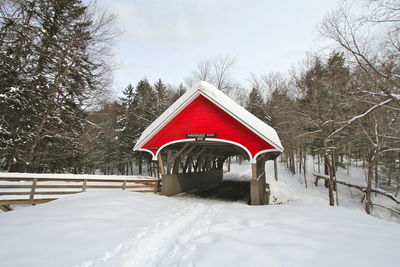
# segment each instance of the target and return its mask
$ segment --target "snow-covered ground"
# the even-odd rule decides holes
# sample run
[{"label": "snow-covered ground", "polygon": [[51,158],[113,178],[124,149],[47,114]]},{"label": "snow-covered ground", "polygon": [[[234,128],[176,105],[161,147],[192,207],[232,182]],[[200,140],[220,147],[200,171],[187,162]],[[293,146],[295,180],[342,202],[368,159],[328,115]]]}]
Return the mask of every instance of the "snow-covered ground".
[{"label": "snow-covered ground", "polygon": [[[301,183],[301,176],[292,176],[280,165],[280,182],[271,181],[272,197],[282,205],[252,206],[240,202],[234,203],[186,197],[166,197],[158,195],[118,191],[87,192],[68,196],[53,202],[0,214],[0,266],[218,266],[399,266],[400,225],[366,215],[358,198],[339,188],[341,207],[328,207],[326,190],[322,185],[315,188],[310,179],[307,190]],[[224,178],[244,180],[250,178],[250,166],[245,164],[232,166],[232,172]],[[272,177],[271,165],[267,165],[268,172]]]},{"label": "snow-covered ground", "polygon": [[[324,186],[324,182],[320,180],[317,188],[314,184],[315,178],[311,173],[318,173],[318,169],[317,164],[312,162],[312,156],[307,161],[307,169],[306,173],[307,185],[307,190],[305,187],[304,175],[299,173],[293,176],[288,172],[283,164],[279,164],[278,170],[280,179],[280,183],[275,183],[271,177],[273,174],[273,162],[269,161],[266,165],[267,171],[270,175],[269,183],[271,184],[272,196],[276,194],[278,199],[289,199],[299,201],[309,201],[324,204],[328,204],[328,191]],[[365,211],[365,205],[362,201],[364,194],[359,190],[338,184],[338,190],[339,206],[354,209],[361,211]],[[367,176],[366,169],[352,164],[349,169],[338,168],[337,173],[337,179],[355,185],[366,186],[367,180]],[[376,217],[395,222],[400,223],[400,217],[383,208],[375,205],[372,211],[372,215]],[[393,201],[386,197],[373,194],[372,199],[373,203],[379,204],[394,210],[400,208]],[[281,191],[285,191],[285,195],[279,195]],[[320,171],[323,172],[323,164],[321,164]],[[394,185],[392,188],[391,194],[395,189]],[[291,197],[285,197],[289,193]],[[251,175],[250,172],[246,175]]]}]

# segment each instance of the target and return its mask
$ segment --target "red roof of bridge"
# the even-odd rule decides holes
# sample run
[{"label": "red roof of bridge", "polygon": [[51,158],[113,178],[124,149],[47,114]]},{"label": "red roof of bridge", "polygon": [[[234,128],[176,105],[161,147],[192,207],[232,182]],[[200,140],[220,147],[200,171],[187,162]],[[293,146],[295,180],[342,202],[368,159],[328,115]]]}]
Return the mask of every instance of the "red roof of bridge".
[{"label": "red roof of bridge", "polygon": [[134,149],[146,151],[152,154],[154,161],[161,149],[173,143],[201,140],[224,142],[236,145],[244,149],[248,154],[250,159],[253,160],[260,154],[267,152],[282,152],[283,148],[277,135],[275,130],[257,118],[232,100],[210,84],[205,82],[201,82],[187,92],[171,106],[143,132]]}]

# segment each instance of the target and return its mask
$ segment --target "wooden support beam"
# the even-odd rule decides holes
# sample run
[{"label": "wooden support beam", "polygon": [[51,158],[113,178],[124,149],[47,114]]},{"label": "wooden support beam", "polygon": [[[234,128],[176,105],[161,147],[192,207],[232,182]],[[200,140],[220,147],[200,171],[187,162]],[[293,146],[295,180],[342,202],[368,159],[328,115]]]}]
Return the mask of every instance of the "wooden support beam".
[{"label": "wooden support beam", "polygon": [[183,166],[183,173],[184,173],[188,172],[188,169],[191,169],[190,165],[192,158],[191,160],[191,156],[187,156],[186,160]]},{"label": "wooden support beam", "polygon": [[203,159],[203,155],[202,155],[205,150],[206,152],[207,147],[203,147],[197,154],[193,156],[193,159],[196,159],[196,164],[194,164],[194,172],[201,171],[201,163]]},{"label": "wooden support beam", "polygon": [[179,167],[181,160],[181,155],[179,155],[174,158],[174,162],[173,166],[172,173],[175,174],[179,173]]},{"label": "wooden support beam", "polygon": [[196,172],[196,165],[198,165],[194,163],[193,158],[191,161],[192,168],[193,166],[193,171]]},{"label": "wooden support beam", "polygon": [[162,175],[166,174],[164,165],[163,160],[161,155],[161,151],[158,155],[159,172]]},{"label": "wooden support beam", "polygon": [[202,167],[202,171],[205,171],[209,160],[209,158],[210,157],[206,156],[204,161],[201,167]]},{"label": "wooden support beam", "polygon": [[5,212],[11,211],[12,210],[9,205],[0,205],[0,209],[4,211]]},{"label": "wooden support beam", "polygon": [[215,170],[216,168],[216,158],[214,158],[212,164],[212,170]]},{"label": "wooden support beam", "polygon": [[[183,153],[184,151],[186,155],[187,155],[187,158],[191,152],[198,145],[195,145],[191,146],[186,152],[185,149],[191,144],[187,143],[176,153],[174,161],[174,165],[172,173],[176,174],[179,173],[179,165],[181,161],[181,157]],[[183,164],[182,165],[182,169],[184,169]]]},{"label": "wooden support beam", "polygon": [[[23,205],[32,204],[32,202],[30,200],[26,199],[9,199],[5,200],[0,200],[0,205]],[[58,199],[56,198],[49,198],[43,199],[39,198],[41,199],[35,199],[33,200],[33,204],[39,204],[44,203]]]},{"label": "wooden support beam", "polygon": [[200,156],[207,148],[208,147],[203,147],[194,157],[196,158]]},{"label": "wooden support beam", "polygon": [[193,150],[194,149],[198,146],[196,145],[194,145],[188,149],[185,153],[185,154],[189,155]]},{"label": "wooden support beam", "polygon": [[257,180],[257,163],[253,163],[251,164],[252,174],[252,180]]},{"label": "wooden support beam", "polygon": [[190,173],[194,172],[194,167],[193,169],[194,164],[193,163],[193,159],[191,156],[189,161],[188,168],[188,172]]},{"label": "wooden support beam", "polygon": [[[187,148],[190,144],[191,143],[187,143],[176,153],[175,158],[180,156]],[[195,145],[191,147],[190,151],[196,147],[196,145]],[[191,152],[187,152],[187,154],[189,153]]]}]

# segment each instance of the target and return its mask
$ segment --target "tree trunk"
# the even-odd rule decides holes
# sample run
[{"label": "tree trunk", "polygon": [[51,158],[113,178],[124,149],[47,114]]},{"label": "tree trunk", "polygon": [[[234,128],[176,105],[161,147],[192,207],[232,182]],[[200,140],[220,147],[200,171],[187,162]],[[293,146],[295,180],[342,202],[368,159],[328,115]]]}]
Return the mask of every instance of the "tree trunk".
[{"label": "tree trunk", "polygon": [[325,151],[325,147],[324,150],[324,173],[325,175],[329,175],[329,168],[328,163],[329,165],[328,161],[329,162],[328,156],[326,151],[327,151],[327,148]]},{"label": "tree trunk", "polygon": [[365,210],[367,214],[371,214],[372,205],[371,196],[371,192],[373,176],[373,162],[369,162],[368,165],[367,185],[367,188],[365,198]]},{"label": "tree trunk", "polygon": [[[154,177],[153,173],[153,169],[152,162],[150,159],[147,163],[148,174],[153,177]],[[139,164],[139,168],[141,168],[140,166]],[[141,163],[142,162],[138,163],[141,164]]]},{"label": "tree trunk", "polygon": [[131,175],[133,175],[133,163],[131,159],[129,162],[130,165]]},{"label": "tree trunk", "polygon": [[312,166],[313,166],[313,170],[315,173],[315,155],[313,155]]},{"label": "tree trunk", "polygon": [[[330,179],[328,181],[328,187],[329,205],[334,207],[335,203],[333,191],[333,174],[332,167],[329,162],[328,147],[326,142],[324,142],[324,153],[325,173],[328,172],[329,174]],[[327,175],[326,173],[325,175]]]},{"label": "tree trunk", "polygon": [[335,190],[336,200],[336,205],[339,205],[338,196],[338,189],[336,181],[336,171],[337,171],[336,167],[336,163],[335,159],[337,159],[337,157],[335,155],[334,150],[332,150],[332,166],[333,188]]},{"label": "tree trunk", "polygon": [[139,153],[138,160],[138,170],[139,168],[138,172],[139,170],[139,175],[142,175],[142,170],[143,172],[142,167],[142,158],[141,153]]},{"label": "tree trunk", "polygon": [[289,161],[290,168],[292,175],[295,175],[296,174],[295,167],[294,153],[292,152],[291,152],[289,157],[290,163]]},{"label": "tree trunk", "polygon": [[306,170],[306,160],[307,154],[305,151],[303,154],[304,158],[303,163],[303,171],[304,177],[305,187],[307,190],[307,185]]},{"label": "tree trunk", "polygon": [[375,188],[378,188],[378,177],[379,179],[378,174],[378,164],[380,163],[376,162],[375,167],[375,171],[374,169],[375,173]]},{"label": "tree trunk", "polygon": [[302,153],[303,154],[302,152],[303,148],[302,149],[303,145],[301,143],[299,150],[299,154],[298,159],[299,163],[298,167],[298,171],[301,175],[302,169],[303,157]]}]

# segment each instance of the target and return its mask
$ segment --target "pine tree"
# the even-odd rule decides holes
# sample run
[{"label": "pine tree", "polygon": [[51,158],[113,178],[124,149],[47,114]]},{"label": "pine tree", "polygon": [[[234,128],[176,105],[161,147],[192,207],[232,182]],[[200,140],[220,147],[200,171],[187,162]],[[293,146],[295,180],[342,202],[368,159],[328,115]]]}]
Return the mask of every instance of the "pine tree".
[{"label": "pine tree", "polygon": [[[158,98],[158,94],[163,95],[165,87],[160,80],[158,91],[157,93],[150,84],[147,79],[143,79],[137,83],[136,89],[130,85],[123,91],[124,97],[120,99],[122,100],[123,111],[118,120],[119,129],[118,130],[118,150],[120,154],[120,162],[131,168],[134,159],[136,159],[139,167],[139,173],[142,174],[142,165],[143,153],[139,152],[132,153],[132,149],[136,141],[147,126],[159,116],[158,106],[160,102]],[[122,173],[128,173],[128,171],[122,171]]]},{"label": "pine tree", "polygon": [[155,114],[157,117],[163,113],[167,108],[170,104],[171,97],[169,92],[163,82],[162,82],[160,78],[154,85],[154,89],[156,94],[156,114]]},{"label": "pine tree", "polygon": [[183,84],[180,84],[178,88],[175,90],[171,90],[171,97],[170,101],[171,105],[173,103],[183,95],[186,91],[187,90]]},{"label": "pine tree", "polygon": [[137,124],[134,120],[133,109],[133,105],[135,93],[135,88],[130,84],[124,89],[123,93],[124,97],[120,98],[122,105],[121,115],[118,117],[117,124],[119,128],[116,130],[118,133],[118,143],[117,148],[119,152],[120,169],[123,174],[128,174],[131,167],[133,163],[133,155],[132,148],[134,144],[133,136],[135,135]]},{"label": "pine tree", "polygon": [[98,111],[93,111],[85,118],[91,123],[86,125],[84,133],[81,137],[81,143],[84,149],[83,154],[83,161],[82,163],[85,173],[93,173],[97,170],[99,170],[104,174],[116,174],[120,167],[121,155],[119,135],[118,130],[120,126],[117,122],[123,109],[121,105],[115,101],[111,103],[104,102]]},{"label": "pine tree", "polygon": [[153,122],[158,116],[157,108],[155,104],[157,99],[157,95],[155,91],[148,81],[147,79],[143,79],[139,81],[136,87],[134,98],[133,97],[132,111],[131,113],[136,124],[136,130],[134,136],[133,143],[135,143],[138,138],[145,128]]}]

